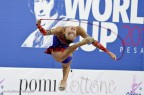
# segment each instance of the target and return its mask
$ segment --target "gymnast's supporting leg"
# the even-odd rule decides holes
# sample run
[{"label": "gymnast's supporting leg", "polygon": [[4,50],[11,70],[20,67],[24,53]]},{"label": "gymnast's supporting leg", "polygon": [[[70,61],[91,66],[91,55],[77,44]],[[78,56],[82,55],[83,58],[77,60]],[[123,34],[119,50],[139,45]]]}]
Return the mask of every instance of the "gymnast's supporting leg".
[{"label": "gymnast's supporting leg", "polygon": [[66,84],[68,76],[68,73],[69,75],[71,61],[70,62],[66,63],[68,64],[62,63],[63,71],[63,79],[61,81],[59,89],[60,90],[62,91],[65,90],[67,82]]}]

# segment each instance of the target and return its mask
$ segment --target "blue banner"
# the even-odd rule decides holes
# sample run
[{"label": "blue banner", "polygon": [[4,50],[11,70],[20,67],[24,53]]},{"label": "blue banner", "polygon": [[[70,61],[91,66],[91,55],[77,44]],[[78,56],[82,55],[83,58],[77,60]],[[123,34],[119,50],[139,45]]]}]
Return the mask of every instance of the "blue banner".
[{"label": "blue banner", "polygon": [[[70,67],[77,69],[92,69],[115,70],[144,70],[144,10],[143,8],[144,4],[144,0],[24,0],[20,1],[20,0],[9,1],[5,0],[0,0],[0,10],[1,8],[0,15],[0,45],[1,43],[0,52],[0,67],[23,67],[46,68],[61,68],[61,64],[55,61],[52,56],[44,53],[50,38],[49,36],[43,37],[35,25],[37,19],[42,19],[42,26],[46,29],[50,29],[58,26],[77,25],[83,27],[87,32],[91,36],[102,44],[108,49],[117,55],[117,61],[112,60],[107,54],[103,52],[91,45],[85,45],[80,47],[74,52],[73,57],[73,61]],[[83,37],[78,37],[75,42],[81,41]]]}]

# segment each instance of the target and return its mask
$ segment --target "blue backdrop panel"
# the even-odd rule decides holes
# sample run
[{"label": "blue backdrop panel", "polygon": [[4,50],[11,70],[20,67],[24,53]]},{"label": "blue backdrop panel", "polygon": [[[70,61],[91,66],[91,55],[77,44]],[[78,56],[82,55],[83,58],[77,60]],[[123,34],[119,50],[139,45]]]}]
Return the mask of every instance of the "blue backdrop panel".
[{"label": "blue backdrop panel", "polygon": [[[85,45],[87,46],[80,47],[74,52],[73,57],[72,68],[79,69],[96,69],[119,70],[144,70],[144,10],[143,8],[144,4],[144,0],[116,0],[99,0],[13,0],[1,0],[0,3],[0,64],[1,67],[23,67],[46,68],[61,68],[61,64],[55,61],[51,56],[44,53],[46,46],[43,45],[45,39],[40,33],[37,29],[35,25],[37,19],[43,18],[50,19],[62,19],[58,21],[56,20],[46,20],[41,22],[46,29],[50,29],[54,26],[62,25],[58,23],[65,19],[64,23],[69,22],[73,24],[71,19],[75,20],[78,25],[83,27],[88,33],[91,36],[102,43],[108,49],[116,54],[119,60],[115,61],[110,58],[107,54],[98,50],[91,46]],[[82,40],[78,37],[75,42]]]}]

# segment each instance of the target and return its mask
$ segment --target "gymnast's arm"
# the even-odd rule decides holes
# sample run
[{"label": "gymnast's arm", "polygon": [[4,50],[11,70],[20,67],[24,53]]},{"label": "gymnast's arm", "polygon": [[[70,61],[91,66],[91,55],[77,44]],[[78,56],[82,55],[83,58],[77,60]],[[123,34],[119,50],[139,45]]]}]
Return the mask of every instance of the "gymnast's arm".
[{"label": "gymnast's arm", "polygon": [[36,25],[39,30],[42,34],[42,35],[46,36],[47,35],[54,35],[52,34],[56,35],[60,33],[62,28],[63,27],[56,27],[55,29],[45,30],[41,25],[41,20],[38,20],[36,23]]},{"label": "gymnast's arm", "polygon": [[[110,51],[107,49],[101,44],[93,38],[92,39],[92,45],[98,48],[107,53]],[[82,36],[83,38],[90,37],[83,28],[78,26],[78,35]]]},{"label": "gymnast's arm", "polygon": [[111,59],[112,57],[115,61],[116,59],[116,55],[115,54],[111,52],[107,49],[100,43],[93,38],[89,36],[83,28],[78,26],[78,35],[82,36],[84,38],[90,37],[92,41],[91,41],[93,46],[94,46],[100,49],[105,52],[109,55],[111,56]]}]

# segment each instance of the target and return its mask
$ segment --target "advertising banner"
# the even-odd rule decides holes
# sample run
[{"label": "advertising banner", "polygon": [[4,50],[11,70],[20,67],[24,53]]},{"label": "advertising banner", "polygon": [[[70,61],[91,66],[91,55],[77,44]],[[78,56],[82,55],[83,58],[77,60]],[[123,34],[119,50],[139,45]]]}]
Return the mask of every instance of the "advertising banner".
[{"label": "advertising banner", "polygon": [[[44,68],[61,68],[61,64],[55,61],[52,56],[44,53],[48,45],[51,38],[50,36],[43,36],[37,28],[35,24],[38,19],[43,19],[41,24],[46,30],[54,28],[58,26],[80,26],[86,30],[88,34],[101,43],[105,47],[109,50],[117,55],[117,61],[112,60],[108,55],[97,48],[90,44],[85,45],[80,47],[74,52],[71,67],[77,69],[93,69],[116,70],[137,70],[139,71],[144,70],[144,10],[143,8],[144,4],[144,0],[21,0],[1,0],[0,3],[0,38],[0,67],[21,67]],[[78,37],[73,44],[83,39],[82,37]]]},{"label": "advertising banner", "polygon": [[140,71],[126,71],[98,70],[81,70],[75,69],[71,70],[68,81],[67,82],[67,87],[65,91],[60,91],[58,87],[59,87],[60,81],[62,77],[62,70],[60,69],[49,69],[23,68],[0,68],[0,79],[0,95],[144,95],[144,72]]}]

